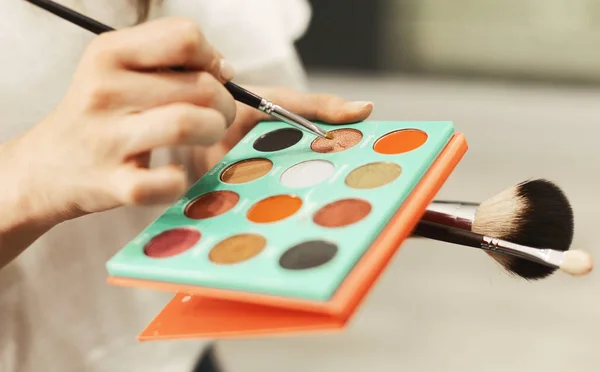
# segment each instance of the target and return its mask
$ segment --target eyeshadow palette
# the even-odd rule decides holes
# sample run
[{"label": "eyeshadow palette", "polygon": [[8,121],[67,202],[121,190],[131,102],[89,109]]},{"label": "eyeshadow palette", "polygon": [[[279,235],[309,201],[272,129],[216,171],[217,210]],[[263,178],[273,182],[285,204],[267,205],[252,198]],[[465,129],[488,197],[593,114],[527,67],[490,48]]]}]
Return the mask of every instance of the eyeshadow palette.
[{"label": "eyeshadow palette", "polygon": [[333,140],[318,138],[279,122],[261,122],[214,167],[189,189],[187,193],[106,263],[111,284],[176,292],[175,297],[138,337],[142,340],[200,337],[220,338],[278,334],[307,331],[342,329],[403,241],[409,235],[428,205],[468,149],[463,135],[455,133],[453,122],[416,122],[368,121],[343,126],[319,124],[333,135]]}]

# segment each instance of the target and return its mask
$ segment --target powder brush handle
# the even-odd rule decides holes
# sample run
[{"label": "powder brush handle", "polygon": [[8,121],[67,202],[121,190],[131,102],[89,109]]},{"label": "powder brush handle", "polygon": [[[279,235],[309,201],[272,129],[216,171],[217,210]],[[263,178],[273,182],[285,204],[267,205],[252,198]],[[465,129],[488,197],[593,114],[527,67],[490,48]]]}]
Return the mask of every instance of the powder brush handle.
[{"label": "powder brush handle", "polygon": [[481,248],[483,240],[483,235],[460,229],[432,222],[420,220],[413,232],[411,232],[415,235],[431,239],[477,248]]}]

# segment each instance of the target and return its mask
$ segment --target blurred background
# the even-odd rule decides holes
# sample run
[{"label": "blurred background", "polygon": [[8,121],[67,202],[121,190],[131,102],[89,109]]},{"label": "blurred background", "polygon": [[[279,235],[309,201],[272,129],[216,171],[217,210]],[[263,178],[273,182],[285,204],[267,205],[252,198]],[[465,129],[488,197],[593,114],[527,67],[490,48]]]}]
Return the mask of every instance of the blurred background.
[{"label": "blurred background", "polygon": [[[311,90],[337,93],[349,98],[375,102],[374,120],[451,120],[470,142],[469,151],[438,197],[480,202],[525,179],[543,177],[554,181],[567,193],[573,205],[576,220],[574,247],[598,254],[596,233],[600,186],[600,37],[600,0],[321,0],[313,1],[313,20],[307,35],[297,45],[308,70]],[[219,353],[226,355],[225,364],[231,372],[295,371],[425,371],[497,372],[502,371],[589,372],[600,370],[600,355],[595,346],[600,334],[600,279],[598,273],[577,279],[560,273],[539,282],[529,282],[510,276],[481,251],[429,241],[408,241],[403,246],[344,334],[277,339],[227,341],[220,344]]]}]

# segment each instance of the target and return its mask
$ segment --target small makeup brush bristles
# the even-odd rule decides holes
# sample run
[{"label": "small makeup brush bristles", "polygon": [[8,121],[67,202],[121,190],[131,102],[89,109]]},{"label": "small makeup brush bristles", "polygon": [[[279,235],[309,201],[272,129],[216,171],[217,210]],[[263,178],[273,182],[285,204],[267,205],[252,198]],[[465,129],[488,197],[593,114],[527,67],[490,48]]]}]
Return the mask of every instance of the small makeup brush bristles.
[{"label": "small makeup brush bristles", "polygon": [[[523,182],[502,192],[494,197],[482,203],[477,209],[471,231],[484,235],[536,248],[548,248],[561,251],[567,251],[572,243],[574,231],[574,218],[571,206],[567,198],[561,189],[552,182],[542,179]],[[552,274],[556,269],[523,259],[495,253],[487,253],[504,266],[507,271],[527,279],[542,279]]]}]

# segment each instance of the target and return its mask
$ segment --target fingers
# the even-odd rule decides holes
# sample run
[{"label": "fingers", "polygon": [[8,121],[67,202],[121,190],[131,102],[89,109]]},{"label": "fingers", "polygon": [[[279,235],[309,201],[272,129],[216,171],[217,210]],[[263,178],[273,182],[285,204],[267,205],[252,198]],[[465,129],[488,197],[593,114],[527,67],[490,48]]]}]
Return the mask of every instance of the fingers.
[{"label": "fingers", "polygon": [[338,96],[327,94],[307,94],[304,104],[294,104],[290,99],[290,103],[294,108],[289,107],[298,114],[310,120],[316,120],[334,124],[348,123],[362,121],[368,118],[372,112],[373,106],[372,102],[362,101],[357,101],[349,102]]},{"label": "fingers", "polygon": [[[346,100],[338,96],[329,94],[309,94],[288,89],[282,88],[272,88],[262,92],[258,89],[249,88],[250,90],[262,95],[267,99],[309,120],[320,121],[332,124],[343,124],[356,122],[366,120],[372,112],[373,108],[373,103],[364,101],[352,102]],[[229,131],[225,140],[230,145],[235,144],[260,121],[265,120],[272,120],[272,117],[257,110],[243,111],[238,109],[239,113],[235,123]]]},{"label": "fingers", "polygon": [[185,172],[182,168],[175,165],[168,165],[156,169],[134,168],[122,168],[113,174],[111,181],[112,188],[117,199],[124,205],[144,205],[170,203],[174,202],[184,193],[187,188],[187,177]]},{"label": "fingers", "polygon": [[365,120],[369,117],[373,109],[373,103],[365,101],[360,101],[350,102],[338,96],[329,94],[309,94],[292,90],[278,88],[270,91],[265,97],[275,103],[293,112],[310,120],[322,121],[333,124],[351,123]]},{"label": "fingers", "polygon": [[155,108],[129,117],[125,122],[117,124],[121,139],[124,144],[122,150],[127,153],[137,153],[151,150],[160,147],[168,147],[182,145],[200,145],[207,146],[215,143],[222,139],[225,134],[228,122],[221,112],[214,109],[196,106],[184,103],[175,103]]},{"label": "fingers", "polygon": [[234,74],[232,67],[224,60],[222,55],[208,42],[198,26],[194,21],[181,18],[165,18],[118,31],[106,33],[98,37],[93,44],[93,57],[101,61],[119,65],[129,69],[142,70],[150,70],[175,66],[185,67],[192,70],[200,70],[207,71],[223,82],[231,80]]},{"label": "fingers", "polygon": [[154,107],[171,104],[178,102],[185,102],[199,106],[213,108],[221,112],[225,117],[227,126],[231,125],[236,116],[236,106],[235,101],[223,84],[207,72],[191,72],[178,74],[141,74],[135,79],[130,79],[122,83],[129,85],[123,87],[121,95],[113,95],[114,99],[121,101],[117,103],[126,107],[133,111],[143,111]]}]

